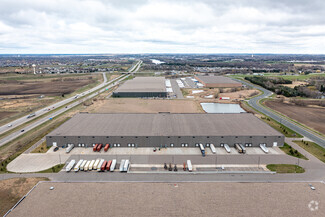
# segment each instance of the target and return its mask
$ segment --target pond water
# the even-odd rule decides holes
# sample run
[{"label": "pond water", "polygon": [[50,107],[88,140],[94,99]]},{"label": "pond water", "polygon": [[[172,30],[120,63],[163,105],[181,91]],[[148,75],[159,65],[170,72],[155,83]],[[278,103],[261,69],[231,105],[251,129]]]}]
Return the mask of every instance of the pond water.
[{"label": "pond water", "polygon": [[159,60],[155,59],[151,59],[152,63],[157,64],[159,64],[166,63]]},{"label": "pond water", "polygon": [[239,104],[232,104],[214,103],[200,103],[204,111],[208,113],[238,113],[247,112],[241,108]]}]

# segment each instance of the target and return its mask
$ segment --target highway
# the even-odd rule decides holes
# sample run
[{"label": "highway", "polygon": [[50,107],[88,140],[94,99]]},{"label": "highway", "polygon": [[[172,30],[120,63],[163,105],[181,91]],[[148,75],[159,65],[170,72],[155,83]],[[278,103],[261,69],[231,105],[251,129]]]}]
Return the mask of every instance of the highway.
[{"label": "highway", "polygon": [[273,94],[273,92],[261,87],[244,81],[240,79],[233,79],[246,85],[257,89],[265,93],[259,95],[248,100],[248,104],[255,109],[277,121],[287,127],[291,129],[305,137],[313,141],[319,145],[325,148],[325,138],[324,138],[319,135],[318,135],[310,130],[298,125],[292,121],[283,117],[276,113],[263,107],[259,102],[262,99],[267,98]]},{"label": "highway", "polygon": [[130,72],[128,73],[133,73],[138,71],[141,66],[141,65],[143,61],[141,60],[140,60],[128,70]]}]

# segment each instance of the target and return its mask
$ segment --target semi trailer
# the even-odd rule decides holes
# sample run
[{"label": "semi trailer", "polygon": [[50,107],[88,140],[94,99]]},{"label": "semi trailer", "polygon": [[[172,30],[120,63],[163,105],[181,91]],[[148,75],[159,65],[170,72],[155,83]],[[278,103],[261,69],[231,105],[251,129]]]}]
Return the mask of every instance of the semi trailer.
[{"label": "semi trailer", "polygon": [[83,161],[82,158],[81,161],[80,159],[76,165],[75,164],[74,171],[77,172],[78,172]]},{"label": "semi trailer", "polygon": [[68,153],[74,148],[74,144],[68,144],[68,147],[66,149],[66,153]]},{"label": "semi trailer", "polygon": [[72,171],[71,170],[75,164],[77,162],[75,160],[71,160],[67,166],[66,167],[66,172]]},{"label": "semi trailer", "polygon": [[117,161],[118,160],[114,159],[113,160],[110,167],[110,171],[113,172],[115,169]]},{"label": "semi trailer", "polygon": [[192,167],[191,160],[187,160],[187,167],[189,172],[192,172]]},{"label": "semi trailer", "polygon": [[216,149],[214,145],[215,144],[210,144],[210,148],[213,154],[216,154]]},{"label": "semi trailer", "polygon": [[205,157],[205,150],[203,144],[199,144],[199,146],[202,156]]}]

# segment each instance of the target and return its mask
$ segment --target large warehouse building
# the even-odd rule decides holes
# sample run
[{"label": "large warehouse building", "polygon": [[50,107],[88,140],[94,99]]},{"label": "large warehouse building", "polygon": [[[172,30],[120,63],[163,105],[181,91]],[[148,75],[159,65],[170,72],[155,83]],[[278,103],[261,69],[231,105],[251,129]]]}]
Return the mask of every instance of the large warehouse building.
[{"label": "large warehouse building", "polygon": [[135,77],[134,79],[126,81],[126,82],[116,89],[113,93],[113,97],[167,97],[167,93],[165,83],[165,78],[163,77]]},{"label": "large warehouse building", "polygon": [[146,114],[96,114],[80,113],[47,135],[46,139],[48,146],[57,145],[64,148],[67,144],[89,147],[96,143],[111,144],[112,147],[196,147],[198,143],[206,144],[213,144],[218,147],[222,144],[227,144],[232,147],[236,143],[240,143],[247,146],[257,147],[261,144],[265,144],[269,147],[274,146],[283,146],[284,142],[284,136],[280,133],[253,115],[248,113],[234,114],[175,114],[166,113]]},{"label": "large warehouse building", "polygon": [[206,87],[225,88],[229,87],[227,88],[241,87],[242,85],[241,83],[231,79],[231,78],[226,77],[222,76],[195,76],[196,79]]}]

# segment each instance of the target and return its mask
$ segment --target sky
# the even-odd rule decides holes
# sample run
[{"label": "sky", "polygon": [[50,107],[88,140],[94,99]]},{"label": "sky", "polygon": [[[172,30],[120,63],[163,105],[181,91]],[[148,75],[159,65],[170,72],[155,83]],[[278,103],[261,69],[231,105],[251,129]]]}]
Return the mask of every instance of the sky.
[{"label": "sky", "polygon": [[325,54],[325,0],[159,0],[17,0],[0,0],[0,54],[68,54],[111,53],[271,53],[306,54]]}]

